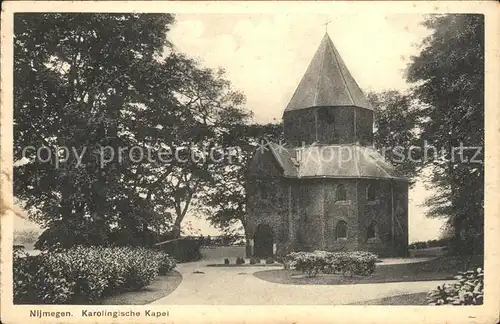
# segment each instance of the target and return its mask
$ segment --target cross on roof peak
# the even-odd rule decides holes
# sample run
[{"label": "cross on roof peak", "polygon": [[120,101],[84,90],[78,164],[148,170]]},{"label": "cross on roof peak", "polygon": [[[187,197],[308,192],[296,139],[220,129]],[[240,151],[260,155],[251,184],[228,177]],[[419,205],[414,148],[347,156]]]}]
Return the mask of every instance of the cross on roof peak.
[{"label": "cross on roof peak", "polygon": [[329,24],[333,21],[331,20],[327,20],[324,24],[325,28],[325,32],[328,33],[328,24]]}]

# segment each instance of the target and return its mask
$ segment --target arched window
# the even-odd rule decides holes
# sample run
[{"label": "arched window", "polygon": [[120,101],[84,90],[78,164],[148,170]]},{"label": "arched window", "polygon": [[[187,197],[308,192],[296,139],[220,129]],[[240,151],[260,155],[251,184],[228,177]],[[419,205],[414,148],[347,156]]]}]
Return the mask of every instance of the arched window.
[{"label": "arched window", "polygon": [[372,201],[376,200],[376,186],[374,184],[370,184],[367,188],[367,199],[368,201]]},{"label": "arched window", "polygon": [[347,199],[347,192],[344,184],[339,184],[336,189],[336,201],[346,201]]},{"label": "arched window", "polygon": [[372,239],[376,238],[376,224],[373,220],[368,227],[367,230],[367,237],[368,239]]},{"label": "arched window", "polygon": [[338,221],[336,227],[335,231],[336,235],[336,239],[346,239],[347,237],[347,223],[344,221]]}]

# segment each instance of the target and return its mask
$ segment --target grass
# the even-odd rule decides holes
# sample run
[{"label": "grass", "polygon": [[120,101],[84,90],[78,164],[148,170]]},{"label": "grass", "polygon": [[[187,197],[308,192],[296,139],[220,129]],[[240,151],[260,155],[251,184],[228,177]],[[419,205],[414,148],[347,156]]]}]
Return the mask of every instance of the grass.
[{"label": "grass", "polygon": [[349,304],[351,305],[427,305],[427,292],[422,293],[406,294],[376,299]]},{"label": "grass", "polygon": [[178,287],[182,280],[182,275],[173,269],[169,274],[156,277],[151,284],[137,291],[131,291],[108,297],[97,304],[108,305],[144,305],[159,299],[168,295],[174,291]]},{"label": "grass", "polygon": [[303,276],[296,276],[299,272],[292,270],[268,270],[256,272],[254,275],[260,279],[276,283],[286,284],[307,285],[332,285],[353,284],[374,283],[397,282],[420,281],[443,280],[448,280],[453,279],[457,272],[465,270],[469,264],[469,268],[482,267],[483,256],[474,256],[469,262],[468,258],[464,257],[444,256],[424,262],[388,265],[379,265],[371,276],[344,276],[336,274],[321,274],[315,277],[311,278]]},{"label": "grass", "polygon": [[268,264],[264,263],[254,264],[247,263],[243,264],[237,264],[233,263],[227,264],[209,264],[205,266],[210,267],[267,267],[281,267],[284,265],[274,262],[276,263]]}]

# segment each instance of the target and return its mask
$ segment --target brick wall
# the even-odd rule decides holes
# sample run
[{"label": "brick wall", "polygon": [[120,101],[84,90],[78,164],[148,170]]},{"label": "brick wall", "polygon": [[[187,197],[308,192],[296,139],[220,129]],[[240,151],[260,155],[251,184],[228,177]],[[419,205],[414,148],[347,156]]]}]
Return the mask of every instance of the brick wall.
[{"label": "brick wall", "polygon": [[297,248],[307,251],[323,248],[325,244],[323,234],[324,223],[323,214],[323,195],[321,182],[317,180],[299,180],[295,182],[292,196],[292,200],[294,205],[294,218],[296,226],[295,230],[296,234]]},{"label": "brick wall", "polygon": [[264,151],[263,153],[257,152],[251,164],[248,172],[247,195],[247,209],[248,215],[246,231],[253,236],[259,224],[267,224],[273,229],[274,239],[277,244],[287,240],[286,232],[287,220],[287,205],[288,201],[287,196],[287,188],[276,162],[270,151]]},{"label": "brick wall", "polygon": [[[259,224],[268,224],[273,229],[275,242],[278,250],[291,247],[297,250],[311,251],[320,249],[334,251],[349,251],[362,250],[375,252],[381,256],[405,255],[408,242],[408,187],[406,182],[393,181],[394,191],[394,202],[391,201],[391,180],[349,179],[286,179],[282,177],[278,166],[271,152],[266,151],[259,153],[250,166],[247,190],[247,203],[248,217],[247,232],[253,234]],[[342,220],[347,223],[347,239],[337,239],[335,230],[337,222]],[[373,219],[376,223],[376,238],[367,239],[367,229]],[[346,201],[337,201],[337,188],[341,183],[346,189]],[[375,186],[376,199],[372,201],[367,200],[367,189],[369,185]],[[392,204],[399,224],[395,224],[393,241]],[[291,203],[291,231],[289,224],[289,203]],[[289,191],[292,197],[289,202]]]},{"label": "brick wall", "polygon": [[312,143],[316,141],[315,130],[315,121],[314,108],[307,109],[303,109],[294,111],[285,112],[283,117],[284,133],[285,142],[292,146],[301,146],[303,142],[307,145]]},{"label": "brick wall", "polygon": [[[327,250],[336,251],[351,251],[357,249],[357,238],[358,234],[356,206],[356,182],[352,179],[327,179],[323,181],[324,199],[324,206],[326,224],[324,234],[327,244]],[[336,226],[339,221],[345,221],[347,224],[347,239],[336,239]],[[346,192],[346,201],[338,201],[336,198],[338,187],[340,184],[344,185]]]},{"label": "brick wall", "polygon": [[[406,222],[402,219],[401,223],[401,227],[398,231],[397,224],[395,224],[393,241],[392,209],[391,192],[391,180],[370,180],[358,179],[359,233],[359,249],[364,250],[371,251],[376,253],[380,256],[401,256],[405,254],[404,249],[401,245],[407,245],[408,230],[407,223],[407,213],[404,215],[400,215],[400,219],[406,218]],[[394,202],[396,206],[396,200],[399,199],[400,203],[407,205],[407,187],[406,183],[402,182],[393,181],[395,195]],[[367,239],[367,229],[373,219],[376,223],[376,235],[375,239]],[[367,189],[369,185],[376,186],[376,199],[373,201],[367,201]],[[406,189],[406,194],[396,199],[397,191],[404,192]]]}]

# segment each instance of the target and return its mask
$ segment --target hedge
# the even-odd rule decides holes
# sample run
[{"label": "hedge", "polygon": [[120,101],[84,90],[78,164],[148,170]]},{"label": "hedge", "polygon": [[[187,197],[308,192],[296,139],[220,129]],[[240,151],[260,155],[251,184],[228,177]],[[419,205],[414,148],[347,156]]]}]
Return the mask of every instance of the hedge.
[{"label": "hedge", "polygon": [[129,290],[135,290],[148,285],[159,274],[165,274],[171,271],[175,266],[175,261],[164,253],[146,248],[114,247],[115,248],[77,246],[61,252],[44,252],[35,256],[30,256],[15,250],[13,264],[14,302],[20,304],[91,304],[106,296]]},{"label": "hedge", "polygon": [[415,242],[408,245],[409,250],[410,249],[422,249],[436,247],[442,247],[449,246],[450,244],[450,239],[448,238],[444,238],[442,239],[434,239],[432,240]]},{"label": "hedge", "polygon": [[372,274],[375,270],[377,258],[375,254],[367,252],[337,252],[316,251],[312,252],[293,252],[287,255],[285,259],[285,269],[293,269],[301,271],[310,277],[314,277],[319,273],[335,273],[354,275],[361,275],[366,276]]},{"label": "hedge", "polygon": [[484,272],[480,267],[475,270],[471,270],[464,272],[460,272],[455,278],[459,282],[451,284],[445,284],[429,291],[427,300],[429,305],[482,305],[484,297]]}]

